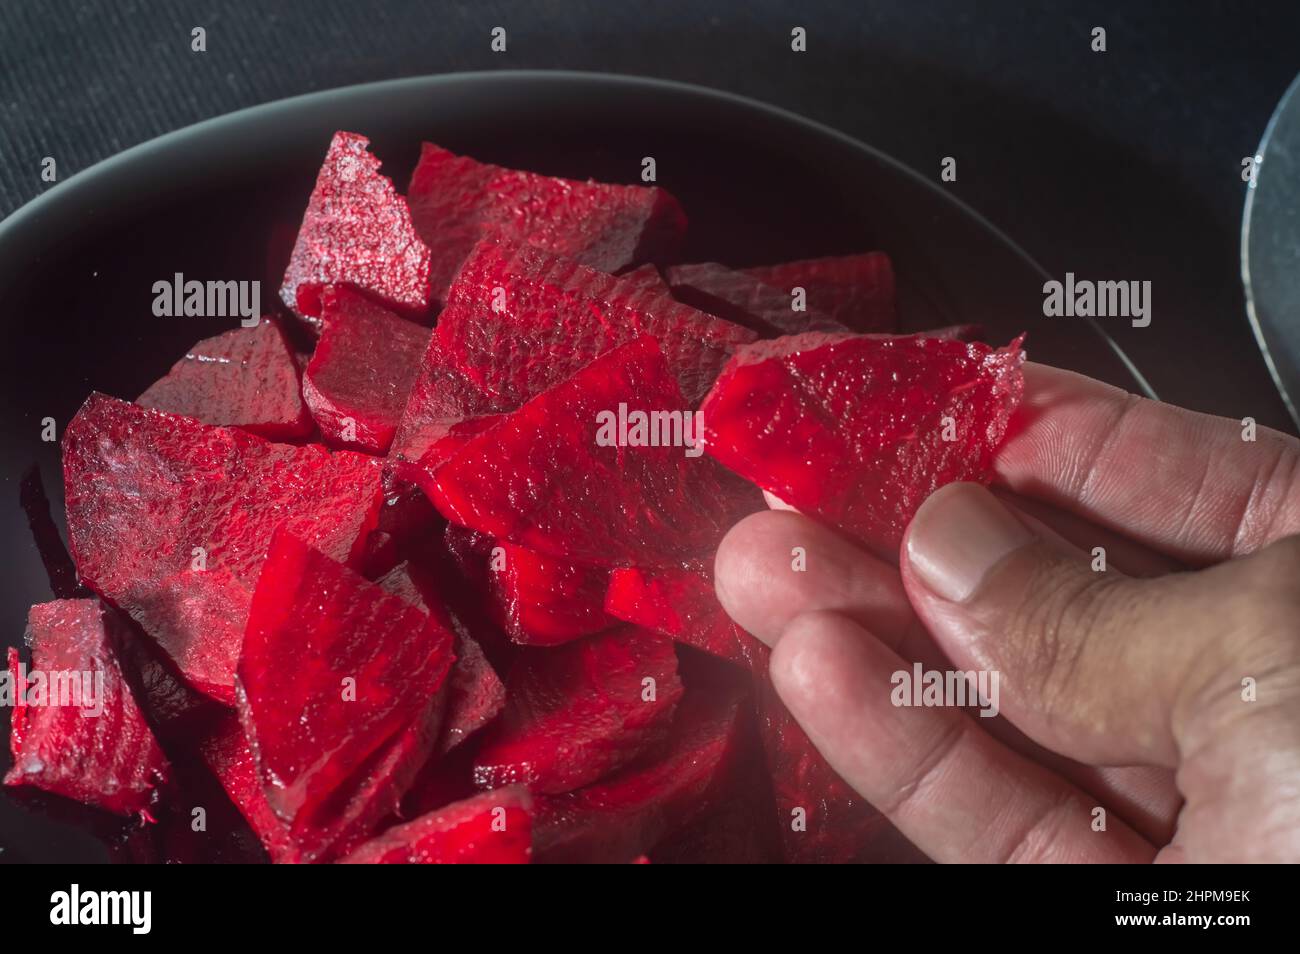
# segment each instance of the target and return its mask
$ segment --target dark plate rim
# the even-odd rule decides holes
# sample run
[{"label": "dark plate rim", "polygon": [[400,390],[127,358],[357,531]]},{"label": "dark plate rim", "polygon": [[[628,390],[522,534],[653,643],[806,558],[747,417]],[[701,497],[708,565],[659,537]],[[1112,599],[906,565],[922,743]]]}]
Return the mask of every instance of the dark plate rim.
[{"label": "dark plate rim", "polygon": [[[62,217],[63,210],[82,202],[122,170],[142,164],[165,162],[170,151],[191,146],[197,141],[220,136],[244,124],[257,123],[341,99],[374,96],[389,91],[439,87],[460,83],[489,84],[545,83],[555,85],[593,83],[658,91],[709,100],[732,108],[748,110],[799,127],[860,152],[920,186],[973,221],[1008,248],[1046,282],[1052,276],[1018,243],[969,204],[937,186],[906,164],[852,136],[791,111],[743,95],[674,80],[590,71],[556,70],[489,70],[427,75],[349,85],[263,103],[195,123],[132,146],[65,179],[0,220],[0,261],[9,258],[9,245],[22,249],[24,233],[40,233],[48,219]],[[1154,389],[1118,343],[1092,318],[1084,321],[1114,354],[1146,397],[1157,399]]]}]

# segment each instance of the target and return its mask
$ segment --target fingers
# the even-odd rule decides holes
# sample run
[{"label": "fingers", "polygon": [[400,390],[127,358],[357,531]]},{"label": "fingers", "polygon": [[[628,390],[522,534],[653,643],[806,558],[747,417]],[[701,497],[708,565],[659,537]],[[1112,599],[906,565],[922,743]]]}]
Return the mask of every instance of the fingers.
[{"label": "fingers", "polygon": [[1187,411],[1140,398],[1074,373],[1027,363],[1025,398],[1012,431],[995,463],[999,482],[1019,493],[1051,503],[1191,564],[1206,564],[1253,551],[1300,529],[1300,440],[1260,427],[1252,440],[1243,440],[1243,423]]},{"label": "fingers", "polygon": [[[800,613],[819,610],[841,611],[855,618],[897,648],[920,631],[896,569],[875,558],[835,532],[793,511],[773,511],[754,514],[741,521],[724,539],[714,560],[717,595],[724,608],[741,627],[769,645],[773,646],[788,623]],[[908,651],[919,648],[913,638],[907,644]]]},{"label": "fingers", "polygon": [[935,860],[951,862],[1146,862],[1155,855],[1152,847],[1117,818],[1109,820],[1104,831],[1093,830],[1095,802],[1064,780],[995,741],[959,708],[904,708],[892,704],[893,674],[911,667],[851,619],[835,613],[802,614],[787,625],[771,656],[771,677],[785,704],[837,772],[885,815],[919,848]]},{"label": "fingers", "polygon": [[1112,568],[1100,570],[1090,555],[1016,517],[986,489],[972,484],[953,484],[939,490],[922,506],[908,530],[901,559],[904,582],[918,615],[957,668],[1000,672],[1001,711],[1030,737],[1052,750],[1093,765],[1152,763],[1172,768],[1179,761],[1174,722],[1180,705],[1204,683],[1206,661],[1217,657],[1221,633],[1213,624],[1215,595],[1184,584],[1187,574],[1142,581],[1125,578]]}]

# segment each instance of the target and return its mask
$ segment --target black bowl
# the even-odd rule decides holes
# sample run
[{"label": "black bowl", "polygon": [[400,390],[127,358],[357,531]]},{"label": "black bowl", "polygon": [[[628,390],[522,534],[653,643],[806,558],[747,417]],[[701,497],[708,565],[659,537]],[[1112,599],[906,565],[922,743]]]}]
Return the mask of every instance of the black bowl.
[{"label": "black bowl", "polygon": [[[58,446],[41,440],[42,419],[54,417],[60,432],[92,389],[134,399],[195,341],[234,326],[235,319],[161,318],[152,315],[153,284],[181,271],[187,279],[261,280],[264,310],[272,307],[290,244],[330,135],[339,128],[364,133],[401,189],[425,139],[494,163],[575,178],[638,182],[643,156],[655,157],[659,183],[680,197],[691,221],[685,259],[745,265],[869,249],[885,249],[895,261],[905,329],[978,321],[999,344],[1026,330],[1030,356],[1150,394],[1137,371],[1098,327],[1082,319],[1048,321],[1042,314],[1043,270],[996,228],[951,196],[937,178],[922,177],[860,142],[787,112],[721,92],[650,79],[558,72],[496,72],[398,80],[318,93],[238,112],[147,142],[60,183],[0,224],[0,315],[3,319],[0,521],[8,541],[7,571],[0,582],[0,621],[8,644],[19,644],[28,605],[51,599],[51,589],[18,499],[21,476],[37,465],[61,524],[62,494]],[[104,860],[106,849],[78,827],[0,800],[0,860]]]}]

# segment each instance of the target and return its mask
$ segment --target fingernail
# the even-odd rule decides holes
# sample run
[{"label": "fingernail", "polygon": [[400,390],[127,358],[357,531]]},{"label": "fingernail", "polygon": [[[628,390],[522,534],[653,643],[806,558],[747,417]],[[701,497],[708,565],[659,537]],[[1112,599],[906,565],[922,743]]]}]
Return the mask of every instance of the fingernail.
[{"label": "fingernail", "polygon": [[959,483],[943,487],[926,500],[912,521],[907,540],[907,557],[915,573],[932,592],[949,602],[965,602],[976,592],[990,571],[1008,555],[1033,541],[1032,533],[985,488],[975,484]]}]

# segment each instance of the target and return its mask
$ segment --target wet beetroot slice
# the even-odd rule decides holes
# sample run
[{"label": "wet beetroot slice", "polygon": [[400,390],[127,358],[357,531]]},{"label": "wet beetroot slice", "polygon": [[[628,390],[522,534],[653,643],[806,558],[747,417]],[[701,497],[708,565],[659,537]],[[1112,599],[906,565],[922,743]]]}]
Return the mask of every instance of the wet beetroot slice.
[{"label": "wet beetroot slice", "polygon": [[505,711],[486,737],[474,764],[475,783],[486,788],[522,782],[535,792],[552,794],[573,790],[608,775],[663,740],[670,726],[673,712],[682,693],[673,646],[670,640],[629,625],[555,648],[524,651],[507,678],[507,702]]},{"label": "wet beetroot slice", "polygon": [[885,558],[895,558],[903,532],[917,508],[936,488],[954,481],[988,481],[991,462],[1023,390],[1019,341],[1003,349],[930,337],[804,335],[760,343],[741,351],[723,373],[703,406],[707,451],[727,466],[805,514],[849,533]]},{"label": "wet beetroot slice", "polygon": [[[839,777],[814,746],[781,701],[768,675],[769,649],[753,639],[748,644],[760,734],[775,795],[777,824],[786,863],[845,863],[853,861],[881,861],[910,860],[909,845],[888,820]],[[802,818],[802,829],[793,823]]]},{"label": "wet beetroot slice", "polygon": [[[603,565],[672,565],[712,551],[727,528],[755,506],[756,492],[703,457],[690,457],[683,446],[617,446],[616,408],[635,414],[678,411],[680,423],[695,425],[654,339],[644,337],[598,358],[567,381],[526,404],[462,446],[455,456],[432,472],[415,475],[437,508],[452,521],[557,558]],[[629,425],[626,444],[635,436]]]},{"label": "wet beetroot slice", "polygon": [[556,645],[608,628],[617,622],[603,608],[610,574],[606,568],[574,563],[538,554],[523,547],[501,542],[500,567],[494,569],[489,592],[499,624],[514,641],[523,645],[545,646]]},{"label": "wet beetroot slice", "polygon": [[[467,628],[453,614],[449,621],[456,635],[454,650],[456,658],[446,683],[446,709],[437,748],[437,752],[448,752],[495,719],[504,707],[506,698],[505,687],[477,641],[471,636]],[[431,584],[421,579],[423,573],[412,564],[404,562],[377,581],[378,585],[416,607],[426,611],[430,603],[437,604],[437,597]]]},{"label": "wet beetroot slice", "polygon": [[328,453],[318,447],[273,444],[239,430],[213,427],[93,393],[69,425],[62,444],[70,547],[85,584],[129,613],[161,645],[193,687],[233,705],[233,678],[251,594],[274,530],[282,523],[330,556],[342,560],[359,560],[380,504],[380,462],[349,452]]},{"label": "wet beetroot slice", "polygon": [[609,273],[639,262],[664,260],[674,254],[685,232],[686,219],[678,203],[667,191],[654,187],[611,185],[554,178],[481,163],[425,142],[407,192],[416,229],[432,253],[431,283],[434,297],[444,300],[455,273],[473,246],[482,238],[497,238],[528,243]]},{"label": "wet beetroot slice", "polygon": [[429,330],[404,319],[344,287],[330,287],[321,294],[324,329],[302,381],[303,396],[327,443],[380,455],[388,450],[430,336]]},{"label": "wet beetroot slice", "polygon": [[493,416],[509,409],[506,402],[485,392],[463,371],[457,367],[443,350],[435,332],[417,372],[390,447],[390,457],[416,462],[433,451],[429,464],[442,462],[463,441],[459,439],[468,429],[471,433],[481,426],[478,421],[491,422]]},{"label": "wet beetroot slice", "polygon": [[661,839],[717,805],[727,793],[729,777],[739,753],[742,701],[736,694],[687,693],[681,704],[665,749],[596,784],[561,795],[543,796],[538,800],[534,839],[538,862],[621,863],[652,849]]},{"label": "wet beetroot slice", "polygon": [[795,301],[790,292],[766,283],[746,273],[714,263],[702,263],[669,267],[666,274],[673,293],[678,299],[694,307],[757,331],[766,336],[812,332],[847,332],[849,328],[818,310],[805,305],[801,310],[794,310]]},{"label": "wet beetroot slice", "polygon": [[695,406],[730,355],[739,346],[755,339],[754,332],[681,304],[642,283],[604,273],[527,245],[485,242],[474,248],[458,275],[435,335],[445,351],[485,392],[502,399],[509,410],[566,378],[596,357],[645,333],[655,336],[690,405]]},{"label": "wet beetroot slice", "polygon": [[709,563],[696,562],[679,567],[647,568],[636,567],[616,568],[610,572],[604,609],[612,616],[647,628],[720,658],[743,665],[748,663],[741,641],[752,639],[735,625],[716,598]]},{"label": "wet beetroot slice", "polygon": [[350,284],[392,308],[419,315],[428,310],[430,254],[416,233],[407,204],[386,177],[379,174],[380,161],[368,152],[369,140],[359,135],[340,131],[333,137],[305,212],[280,293],[285,304],[298,315],[319,325],[322,290],[328,285]]},{"label": "wet beetroot slice", "polygon": [[663,278],[657,266],[648,263],[631,270],[621,273],[620,277],[626,282],[639,288],[646,289],[662,293],[668,293],[670,289],[668,284]]},{"label": "wet beetroot slice", "polygon": [[203,760],[259,839],[274,863],[296,863],[302,860],[301,854],[289,836],[288,826],[272,811],[257,771],[256,760],[237,717],[229,713],[217,722],[216,726],[199,742],[199,752]]},{"label": "wet beetroot slice", "polygon": [[320,859],[329,849],[390,813],[434,746],[443,705],[439,693],[454,660],[451,628],[282,531],[275,535],[255,590],[238,669],[238,704],[241,722],[257,758],[259,774],[273,811],[290,825],[290,836],[308,859]]},{"label": "wet beetroot slice", "polygon": [[744,269],[746,274],[780,290],[788,297],[796,286],[804,288],[807,294],[807,306],[856,332],[894,332],[897,328],[895,309],[895,285],[891,261],[884,252],[865,253],[796,261]]},{"label": "wet beetroot slice", "polygon": [[236,426],[271,440],[296,440],[311,434],[313,423],[301,396],[300,374],[295,357],[277,324],[265,319],[252,328],[241,327],[199,342],[168,371],[136,400],[140,406],[191,417],[209,425]]},{"label": "wet beetroot slice", "polygon": [[37,789],[124,816],[148,812],[159,786],[167,781],[171,770],[123,674],[116,648],[123,636],[111,612],[92,599],[58,600],[34,606],[29,611],[26,638],[32,650],[32,670],[21,670],[17,649],[8,649],[8,664],[15,695],[10,737],[13,765],[3,780],[6,786]]},{"label": "wet beetroot slice", "polygon": [[345,864],[527,864],[531,855],[532,798],[525,787],[513,786],[483,793],[443,807],[405,824],[391,828],[372,839],[340,861]]}]

